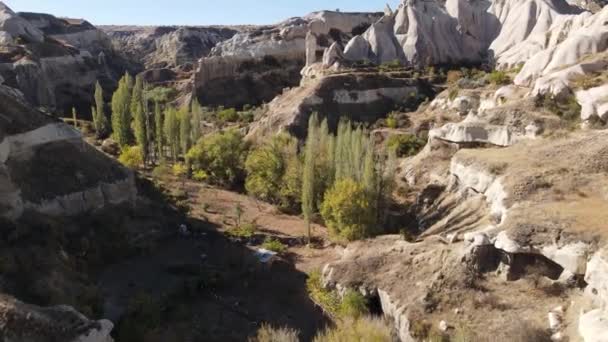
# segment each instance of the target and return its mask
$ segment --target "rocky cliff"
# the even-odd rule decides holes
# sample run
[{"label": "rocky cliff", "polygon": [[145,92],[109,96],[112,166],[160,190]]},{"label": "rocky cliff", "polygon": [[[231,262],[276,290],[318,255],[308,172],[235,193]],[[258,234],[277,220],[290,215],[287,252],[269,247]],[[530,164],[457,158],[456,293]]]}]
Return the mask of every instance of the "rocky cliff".
[{"label": "rocky cliff", "polygon": [[344,43],[354,35],[364,31],[369,25],[380,17],[380,13],[348,13],[324,11],[313,13],[303,17],[292,18],[276,25],[257,27],[238,33],[231,38],[213,48],[209,57],[200,59],[195,76],[194,83],[195,95],[204,103],[212,105],[220,105],[241,107],[246,104],[255,105],[270,101],[284,89],[298,85],[301,78],[299,74],[307,59],[306,37],[309,32],[316,36],[313,55],[322,55],[324,47],[328,47],[334,42]]},{"label": "rocky cliff", "polygon": [[89,114],[92,101],[92,90],[97,79],[107,88],[113,89],[119,76],[127,70],[133,70],[133,66],[112,49],[109,38],[86,21],[80,20],[60,19],[44,14],[27,13],[17,14],[0,2],[0,37],[0,74],[4,83],[21,91],[29,102],[55,112],[61,115],[68,115],[74,106],[82,116]]}]

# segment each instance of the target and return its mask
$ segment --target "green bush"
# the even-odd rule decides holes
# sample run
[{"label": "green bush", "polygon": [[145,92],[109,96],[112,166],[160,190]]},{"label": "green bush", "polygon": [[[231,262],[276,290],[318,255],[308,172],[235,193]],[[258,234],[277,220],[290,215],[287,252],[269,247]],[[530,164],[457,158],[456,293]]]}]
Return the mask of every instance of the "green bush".
[{"label": "green bush", "polygon": [[238,113],[237,113],[236,109],[232,108],[221,110],[217,113],[217,117],[220,121],[227,122],[234,122],[238,121],[239,117]]},{"label": "green bush", "polygon": [[379,66],[379,70],[383,72],[387,72],[397,70],[401,68],[402,66],[400,60],[396,59],[394,60],[389,62],[385,62],[383,63]]},{"label": "green bush", "polygon": [[283,134],[279,134],[266,143],[256,148],[249,154],[245,163],[245,168],[247,172],[245,187],[248,193],[253,196],[262,200],[288,207],[294,206],[293,197],[299,195],[299,193],[292,194],[293,187],[300,184],[293,184],[294,171],[300,179],[300,174],[299,170],[293,168],[297,165],[289,165],[295,163],[294,158],[297,158],[297,140],[289,135]]},{"label": "green bush", "polygon": [[395,152],[396,156],[400,158],[409,157],[417,154],[427,143],[423,140],[418,138],[414,135],[408,134],[401,135],[391,135],[387,141],[387,146],[389,150]]},{"label": "green bush", "polygon": [[561,98],[556,98],[549,95],[539,95],[535,100],[536,107],[543,107],[558,116],[572,128],[573,128],[580,122],[581,108],[574,95]]},{"label": "green bush", "polygon": [[262,245],[261,247],[270,251],[277,252],[275,253],[281,254],[285,253],[287,250],[287,246],[278,240],[270,237],[268,237]]},{"label": "green bush", "polygon": [[253,237],[256,232],[256,225],[252,223],[247,223],[231,229],[228,231],[228,235],[239,238],[249,238]]},{"label": "green bush", "polygon": [[243,140],[243,136],[237,130],[229,130],[224,132],[217,132],[204,137],[187,153],[186,160],[191,167],[193,172],[203,171],[208,175],[210,182],[225,186],[233,186],[242,181],[244,177],[244,163],[248,148],[247,143]]},{"label": "green bush", "polygon": [[127,167],[132,169],[136,169],[140,167],[143,163],[142,151],[140,146],[126,146],[122,151],[118,159],[120,163],[121,163]]},{"label": "green bush", "polygon": [[509,75],[507,75],[507,73],[503,71],[495,70],[496,71],[492,71],[488,76],[488,79],[492,84],[497,85],[505,85],[511,83],[511,79]]},{"label": "green bush", "polygon": [[389,128],[394,129],[398,127],[398,123],[397,119],[393,116],[391,114],[386,120],[386,126]]},{"label": "green bush", "polygon": [[342,299],[339,310],[341,317],[349,317],[357,319],[364,315],[369,313],[368,302],[366,298],[360,293],[356,291],[352,290],[347,290]]},{"label": "green bush", "polygon": [[351,241],[371,236],[374,222],[374,213],[368,193],[363,185],[350,179],[345,179],[337,182],[326,193],[321,208],[321,214],[325,222],[333,234]]}]

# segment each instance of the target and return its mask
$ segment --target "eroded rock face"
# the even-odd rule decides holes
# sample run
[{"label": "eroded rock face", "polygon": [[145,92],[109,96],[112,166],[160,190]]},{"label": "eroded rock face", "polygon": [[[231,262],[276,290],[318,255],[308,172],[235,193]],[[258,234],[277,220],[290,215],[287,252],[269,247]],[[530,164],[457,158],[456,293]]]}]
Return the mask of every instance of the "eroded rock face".
[{"label": "eroded rock face", "polygon": [[219,43],[231,38],[238,32],[234,29],[219,27],[148,27],[126,26],[101,26],[100,28],[109,36],[115,48],[124,53],[132,59],[139,61],[147,68],[157,68],[174,67],[189,63],[195,64],[201,57],[206,56]]},{"label": "eroded rock face", "polygon": [[371,123],[385,116],[397,105],[409,105],[416,108],[426,97],[431,97],[434,91],[430,85],[424,81],[379,74],[353,74],[338,74],[319,77],[298,88],[293,89],[274,99],[269,105],[266,115],[253,125],[248,135],[251,140],[271,135],[278,131],[287,131],[300,138],[305,138],[309,115],[314,112],[327,117],[330,129],[335,130],[341,117],[345,116],[356,122],[366,122]]},{"label": "eroded rock face", "polygon": [[94,321],[87,318],[71,307],[67,306],[41,307],[24,303],[8,295],[0,294],[0,331],[5,341],[38,342],[64,341],[69,342],[114,342],[110,334],[113,328],[112,322],[105,320]]},{"label": "eroded rock face", "polygon": [[209,56],[199,61],[194,81],[196,95],[202,103],[213,105],[242,106],[246,104],[255,105],[270,101],[285,89],[299,85],[301,78],[300,71],[305,65],[309,65],[321,60],[324,49],[335,43],[343,44],[356,33],[363,30],[382,15],[378,13],[348,13],[325,11],[313,13],[303,17],[292,18],[276,25],[259,27],[235,34],[232,38],[220,43],[213,48]]},{"label": "eroded rock face", "polygon": [[84,20],[60,19],[47,14],[27,13],[16,14],[0,3],[2,10],[0,17],[0,46],[3,52],[0,58],[0,74],[6,85],[19,89],[33,105],[45,107],[60,114],[69,114],[74,106],[82,117],[88,116],[92,101],[92,92],[95,82],[100,81],[105,88],[113,88],[116,81],[126,70],[131,70],[131,65],[111,48],[109,37]]},{"label": "eroded rock face", "polygon": [[136,196],[135,183],[132,173],[108,158],[83,141],[78,131],[31,108],[16,90],[0,85],[0,100],[4,120],[0,120],[0,216],[10,219],[17,219],[28,211],[53,216],[70,216],[102,208],[107,205],[134,202]]}]

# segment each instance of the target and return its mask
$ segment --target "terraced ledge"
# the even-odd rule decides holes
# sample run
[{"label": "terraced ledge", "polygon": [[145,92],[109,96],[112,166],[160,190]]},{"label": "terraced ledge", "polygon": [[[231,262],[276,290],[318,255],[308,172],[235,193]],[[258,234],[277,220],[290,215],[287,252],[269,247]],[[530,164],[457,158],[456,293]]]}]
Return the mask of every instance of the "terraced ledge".
[{"label": "terraced ledge", "polygon": [[62,123],[51,123],[31,131],[6,137],[0,144],[0,163],[5,163],[9,157],[14,156],[27,151],[37,146],[59,141],[67,141],[71,140],[76,141],[81,139],[82,137],[80,133],[72,127]]}]

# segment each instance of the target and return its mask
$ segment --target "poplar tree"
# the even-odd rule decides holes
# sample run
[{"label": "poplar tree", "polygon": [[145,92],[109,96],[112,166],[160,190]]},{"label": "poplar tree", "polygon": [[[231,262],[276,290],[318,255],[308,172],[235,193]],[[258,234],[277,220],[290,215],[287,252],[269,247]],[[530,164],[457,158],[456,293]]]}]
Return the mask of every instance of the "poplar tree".
[{"label": "poplar tree", "polygon": [[119,82],[118,88],[113,95],[111,104],[112,110],[112,128],[116,142],[122,147],[127,146],[131,141],[131,123],[130,102],[131,95],[129,87],[130,77],[127,73]]},{"label": "poplar tree", "polygon": [[149,148],[148,135],[147,130],[146,115],[144,111],[143,90],[144,86],[142,76],[137,76],[132,93],[130,106],[130,110],[134,118],[134,131],[137,144],[141,147],[142,161],[146,164]]},{"label": "poplar tree", "polygon": [[202,119],[203,115],[201,106],[197,99],[195,98],[192,103],[191,107],[192,119],[192,142],[195,143],[201,138],[202,134]]},{"label": "poplar tree", "polygon": [[171,153],[173,160],[176,161],[180,152],[180,141],[179,137],[180,133],[179,120],[177,111],[173,108],[168,108],[165,113],[165,120],[163,125],[163,129],[166,141]]},{"label": "poplar tree", "polygon": [[181,150],[185,155],[192,145],[191,133],[192,129],[192,125],[190,112],[186,106],[180,110],[179,115],[179,137]]},{"label": "poplar tree", "polygon": [[105,114],[105,106],[103,94],[103,90],[99,82],[96,82],[94,95],[95,103],[94,111],[92,111],[92,115],[95,128],[98,137],[104,137],[109,134],[110,126],[107,118]]},{"label": "poplar tree", "polygon": [[165,142],[163,131],[163,117],[161,107],[158,101],[155,101],[155,113],[154,117],[155,121],[155,128],[156,134],[155,141],[157,153],[158,153],[157,160],[158,162],[164,158],[164,140]]},{"label": "poplar tree", "polygon": [[306,141],[303,170],[302,183],[302,209],[307,225],[308,244],[310,244],[312,235],[311,230],[311,221],[314,213],[315,191],[315,161],[317,150],[317,145],[318,137],[317,133],[318,127],[318,119],[316,113],[313,113],[309,119],[307,140]]}]

